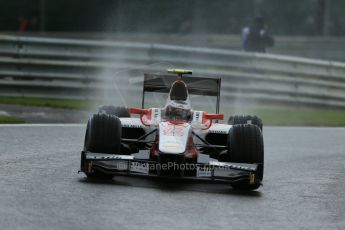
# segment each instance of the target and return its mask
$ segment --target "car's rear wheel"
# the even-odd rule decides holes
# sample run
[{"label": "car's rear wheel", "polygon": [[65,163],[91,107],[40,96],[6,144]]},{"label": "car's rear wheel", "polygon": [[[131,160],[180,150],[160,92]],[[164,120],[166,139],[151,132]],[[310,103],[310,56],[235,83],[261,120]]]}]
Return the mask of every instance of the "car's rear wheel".
[{"label": "car's rear wheel", "polygon": [[101,113],[113,115],[119,117],[130,117],[130,114],[127,108],[126,107],[116,106],[108,106],[104,105],[99,108],[98,112]]},{"label": "car's rear wheel", "polygon": [[[89,120],[87,124],[86,134],[85,135],[84,150],[87,151],[99,153],[116,154],[120,154],[121,144],[121,122],[119,118],[115,116],[107,114],[94,114]],[[85,173],[89,177],[93,177],[112,178],[112,176],[96,171],[91,173]],[[84,167],[83,162],[83,158],[81,167]]]},{"label": "car's rear wheel", "polygon": [[263,130],[263,126],[262,119],[255,115],[254,116],[248,115],[236,115],[234,116],[230,116],[229,121],[228,119],[228,124],[232,125],[245,124],[251,124],[255,125],[259,127],[261,131]]},{"label": "car's rear wheel", "polygon": [[236,189],[241,189],[252,190],[256,189],[260,186],[263,179],[264,165],[264,150],[263,137],[259,127],[252,124],[243,124],[241,125],[235,125],[230,129],[228,139],[228,147],[227,158],[223,159],[223,162],[225,159],[231,162],[244,163],[254,163],[258,164],[258,169],[254,184],[250,184],[249,181],[243,181],[230,184]]}]

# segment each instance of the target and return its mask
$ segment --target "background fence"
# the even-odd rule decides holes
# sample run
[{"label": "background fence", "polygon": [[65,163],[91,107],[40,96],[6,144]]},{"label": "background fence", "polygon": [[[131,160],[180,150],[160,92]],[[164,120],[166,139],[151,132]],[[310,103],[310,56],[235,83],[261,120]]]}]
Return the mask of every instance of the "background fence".
[{"label": "background fence", "polygon": [[238,51],[172,45],[129,42],[115,42],[95,40],[30,37],[7,35],[0,35],[0,96],[15,96],[78,99],[100,99],[112,91],[117,98],[125,103],[130,103],[130,99],[139,97],[143,72],[164,72],[164,68],[171,67],[190,68],[194,70],[195,75],[222,77],[222,105],[237,101],[260,101],[270,103],[281,103],[320,106],[328,106],[345,108],[345,64],[340,62],[326,61],[268,54],[245,53]]}]

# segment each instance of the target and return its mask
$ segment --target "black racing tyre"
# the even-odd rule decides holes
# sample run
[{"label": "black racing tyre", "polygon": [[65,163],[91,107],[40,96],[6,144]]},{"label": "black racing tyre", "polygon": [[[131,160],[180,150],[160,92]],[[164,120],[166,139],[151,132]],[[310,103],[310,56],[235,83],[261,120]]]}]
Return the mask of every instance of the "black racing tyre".
[{"label": "black racing tyre", "polygon": [[[121,144],[121,132],[122,132],[120,119],[115,116],[107,114],[94,114],[89,120],[88,122],[85,136],[84,149],[86,151],[101,153],[116,154],[120,154]],[[98,172],[89,173],[85,174],[89,177],[94,178],[96,177],[106,179],[112,178],[112,176]]]},{"label": "black racing tyre", "polygon": [[228,119],[228,124],[232,125],[245,124],[251,124],[255,125],[259,127],[262,132],[263,128],[263,124],[262,121],[259,117],[254,115],[255,116],[247,115],[236,115],[234,116],[230,116],[229,121]]},{"label": "black racing tyre", "polygon": [[119,106],[101,106],[98,111],[98,113],[108,114],[113,115],[119,117],[130,117],[130,114],[127,108]]},{"label": "black racing tyre", "polygon": [[85,140],[85,150],[88,151],[101,153],[118,154],[120,150],[121,146],[121,132],[122,132],[120,119],[115,116],[107,114],[94,114],[88,122]]},{"label": "black racing tyre", "polygon": [[233,188],[237,189],[241,189],[252,190],[256,189],[260,186],[263,179],[264,165],[264,148],[263,137],[261,132],[258,126],[251,124],[243,124],[239,125],[235,125],[230,129],[228,137],[228,154],[230,162],[245,163],[255,163],[259,164],[257,176],[255,184],[251,184],[242,182],[239,182],[231,184]]}]

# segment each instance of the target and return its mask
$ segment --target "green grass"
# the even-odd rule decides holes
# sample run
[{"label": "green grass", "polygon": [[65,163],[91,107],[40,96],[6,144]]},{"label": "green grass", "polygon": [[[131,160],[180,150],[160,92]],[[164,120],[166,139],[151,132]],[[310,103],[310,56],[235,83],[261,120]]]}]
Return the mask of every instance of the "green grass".
[{"label": "green grass", "polygon": [[[262,119],[265,125],[288,126],[340,126],[345,127],[345,110],[325,108],[314,108],[298,106],[264,106],[260,107],[256,105],[252,106],[247,106],[232,108],[221,108],[221,112],[224,113],[227,120],[230,115],[252,114],[257,115]],[[0,104],[14,104],[26,106],[38,106],[69,109],[84,110],[91,110],[101,103],[80,100],[46,99],[40,98],[9,97],[0,97]],[[9,117],[5,117],[2,120],[15,123],[17,122],[21,123],[25,121],[17,118]],[[211,112],[214,111],[214,108],[204,109]]]},{"label": "green grass", "polygon": [[295,111],[288,110],[284,110],[280,111],[281,110],[272,111],[270,114],[269,111],[259,111],[258,115],[261,115],[263,119],[267,120],[269,124],[274,125],[283,125],[288,126],[286,125],[305,126],[345,126],[345,111],[333,110],[308,109],[307,109]]},{"label": "green grass", "polygon": [[72,109],[83,110],[91,108],[94,106],[94,103],[84,100],[76,100],[54,99],[34,98],[16,97],[0,97],[0,104],[13,104],[27,106],[39,106],[46,107],[59,108]]},{"label": "green grass", "polygon": [[264,125],[285,126],[345,126],[345,110],[332,109],[324,108],[311,108],[289,107],[263,107],[259,108],[253,107],[255,108],[239,108],[235,110],[230,109],[226,110],[222,110],[228,115],[227,117],[232,114],[254,114],[260,117],[263,121]]},{"label": "green grass", "polygon": [[24,121],[23,119],[12,116],[8,116],[0,115],[0,124],[18,124],[25,123],[25,119]]}]

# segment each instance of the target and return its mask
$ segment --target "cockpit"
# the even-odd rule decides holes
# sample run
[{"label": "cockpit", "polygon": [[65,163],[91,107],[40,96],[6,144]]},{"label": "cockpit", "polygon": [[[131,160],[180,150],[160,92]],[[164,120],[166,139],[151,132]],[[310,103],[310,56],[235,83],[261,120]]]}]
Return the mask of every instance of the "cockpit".
[{"label": "cockpit", "polygon": [[192,119],[192,115],[190,103],[189,99],[188,90],[186,85],[183,81],[179,80],[178,80],[173,83],[169,93],[169,98],[168,96],[167,102],[164,108],[163,109],[163,119],[170,120],[174,120],[189,121]]},{"label": "cockpit", "polygon": [[192,118],[192,113],[190,109],[186,109],[173,106],[169,105],[168,105],[162,110],[164,110],[163,115],[163,119],[168,120],[173,120],[190,121]]}]

